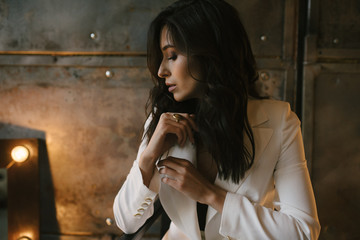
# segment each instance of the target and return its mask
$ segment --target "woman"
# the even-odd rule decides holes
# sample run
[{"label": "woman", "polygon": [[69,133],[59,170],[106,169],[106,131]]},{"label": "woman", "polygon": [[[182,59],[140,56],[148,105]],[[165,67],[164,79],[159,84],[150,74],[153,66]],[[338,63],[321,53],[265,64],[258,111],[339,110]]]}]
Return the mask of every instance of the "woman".
[{"label": "woman", "polygon": [[180,0],[165,9],[152,21],[148,34],[148,66],[155,83],[148,101],[149,114],[144,129],[144,135],[137,157],[127,178],[115,199],[114,212],[117,225],[126,233],[134,233],[153,213],[153,202],[158,196],[172,223],[163,239],[317,239],[320,229],[314,198],[304,154],[299,121],[286,102],[259,99],[254,87],[257,76],[254,59],[246,33],[239,19],[237,11],[223,0]]}]

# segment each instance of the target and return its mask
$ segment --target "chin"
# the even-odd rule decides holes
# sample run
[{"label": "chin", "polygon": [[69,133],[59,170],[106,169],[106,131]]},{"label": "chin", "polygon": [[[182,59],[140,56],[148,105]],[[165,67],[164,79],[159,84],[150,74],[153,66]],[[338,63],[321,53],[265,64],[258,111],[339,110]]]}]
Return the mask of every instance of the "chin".
[{"label": "chin", "polygon": [[177,102],[183,102],[185,100],[181,99],[175,98],[173,99]]},{"label": "chin", "polygon": [[174,100],[177,102],[184,102],[188,100],[194,99],[196,98],[175,98],[174,96]]},{"label": "chin", "polygon": [[173,95],[175,101],[177,102],[181,102],[185,100],[187,99],[184,99],[184,97],[179,96],[176,94]]},{"label": "chin", "polygon": [[182,102],[192,99],[196,99],[201,97],[195,96],[193,94],[189,95],[181,95],[179,96],[178,94],[174,94],[173,97],[176,102]]}]

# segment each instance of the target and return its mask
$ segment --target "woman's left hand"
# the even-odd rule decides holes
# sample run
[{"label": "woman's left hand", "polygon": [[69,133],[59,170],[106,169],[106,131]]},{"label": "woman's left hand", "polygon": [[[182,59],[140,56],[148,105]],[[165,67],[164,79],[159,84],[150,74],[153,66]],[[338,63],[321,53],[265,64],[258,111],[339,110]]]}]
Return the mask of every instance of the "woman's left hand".
[{"label": "woman's left hand", "polygon": [[163,177],[161,181],[172,187],[178,191],[198,202],[212,206],[215,209],[219,212],[222,212],[222,210],[226,195],[226,191],[223,189],[211,183],[203,176],[200,173],[194,166],[192,163],[186,160],[172,157],[168,157],[167,159],[160,161],[158,167],[165,166],[160,171],[161,175],[162,174],[168,175],[170,177]]}]

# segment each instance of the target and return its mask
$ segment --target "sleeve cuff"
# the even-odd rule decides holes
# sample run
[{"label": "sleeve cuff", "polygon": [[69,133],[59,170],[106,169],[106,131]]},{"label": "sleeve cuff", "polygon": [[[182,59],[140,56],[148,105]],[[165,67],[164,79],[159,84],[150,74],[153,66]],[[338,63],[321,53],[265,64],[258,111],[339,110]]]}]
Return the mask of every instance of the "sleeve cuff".
[{"label": "sleeve cuff", "polygon": [[[150,203],[154,202],[157,196],[157,193],[151,190],[146,186],[143,184],[143,180],[141,172],[138,164],[135,160],[133,167],[130,172],[129,177],[130,175],[132,179],[127,179],[134,183],[132,189],[139,192],[136,196],[135,202],[142,203],[140,204],[146,203]],[[139,183],[138,185],[139,181],[140,179],[140,185]]]},{"label": "sleeve cuff", "polygon": [[[235,232],[238,230],[236,229],[232,229],[233,226],[238,226],[238,224],[234,222],[234,206],[238,206],[240,204],[241,206],[242,197],[237,194],[227,192],[226,197],[224,203],[223,210],[222,212],[220,225],[219,232],[221,235],[228,238],[232,236],[231,233]],[[235,221],[238,221],[237,217]],[[238,209],[235,211],[239,211]]]}]

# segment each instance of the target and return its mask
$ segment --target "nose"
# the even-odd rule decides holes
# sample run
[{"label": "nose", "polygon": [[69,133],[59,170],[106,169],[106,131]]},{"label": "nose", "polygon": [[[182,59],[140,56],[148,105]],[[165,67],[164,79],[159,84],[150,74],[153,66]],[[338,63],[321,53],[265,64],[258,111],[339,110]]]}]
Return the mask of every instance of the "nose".
[{"label": "nose", "polygon": [[159,67],[158,72],[158,76],[161,78],[165,78],[170,76],[171,74],[169,70],[166,65],[162,62]]}]

